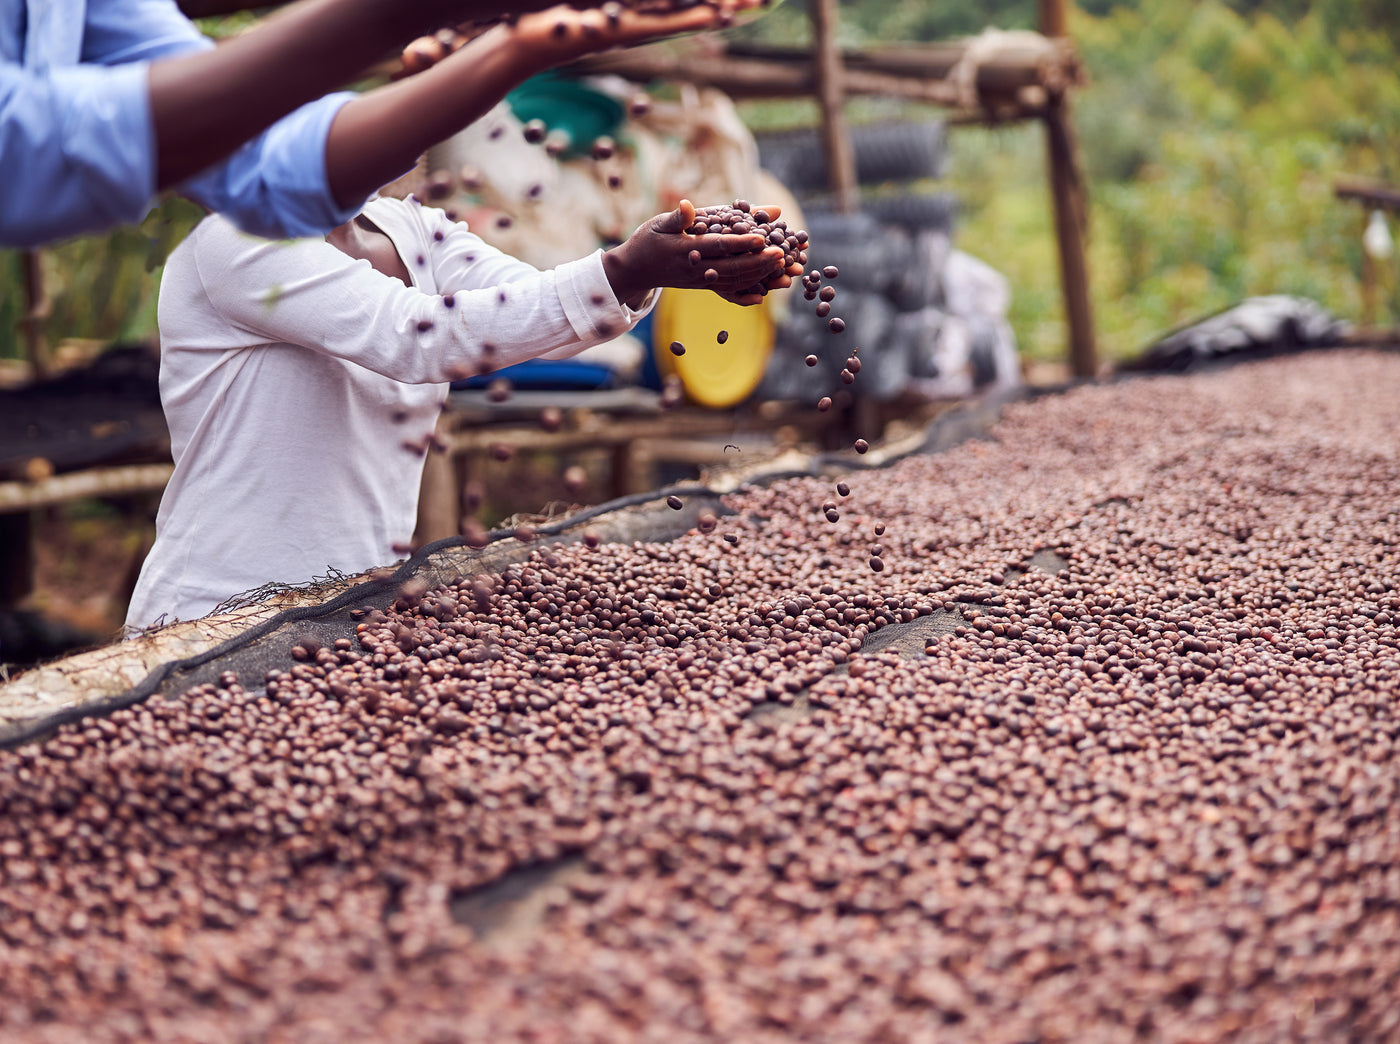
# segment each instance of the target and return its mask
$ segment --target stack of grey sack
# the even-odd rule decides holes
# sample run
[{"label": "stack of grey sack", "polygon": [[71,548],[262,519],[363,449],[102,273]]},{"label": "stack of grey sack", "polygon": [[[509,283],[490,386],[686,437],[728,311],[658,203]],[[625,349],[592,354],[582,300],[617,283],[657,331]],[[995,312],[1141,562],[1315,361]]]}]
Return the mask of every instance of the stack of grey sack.
[{"label": "stack of grey sack", "polygon": [[[911,191],[906,183],[939,178],[947,154],[942,122],[861,126],[852,130],[858,177],[864,189],[860,213],[837,213],[820,193],[828,185],[824,154],[815,130],[757,136],[762,164],[801,199],[810,236],[809,269],[835,265],[840,271],[832,314],[845,320],[845,331],[833,336],[826,320],[799,305],[778,330],[774,353],[758,395],[783,399],[818,397],[844,389],[838,376],[853,348],[860,348],[861,376],[848,391],[885,402],[907,392],[926,397],[962,396],[993,386],[1012,386],[1021,378],[1014,338],[1006,319],[1010,285],[995,270],[951,246],[957,200],[948,192]],[[820,360],[815,368],[801,365],[809,354]]]}]

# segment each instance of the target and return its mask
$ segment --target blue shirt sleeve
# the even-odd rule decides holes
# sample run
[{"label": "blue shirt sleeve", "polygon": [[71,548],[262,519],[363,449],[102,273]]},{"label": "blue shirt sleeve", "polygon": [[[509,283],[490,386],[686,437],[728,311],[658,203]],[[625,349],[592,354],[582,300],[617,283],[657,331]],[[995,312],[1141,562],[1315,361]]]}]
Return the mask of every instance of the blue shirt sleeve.
[{"label": "blue shirt sleeve", "polygon": [[145,64],[128,65],[107,69],[86,65],[54,69],[46,75],[32,74],[13,64],[0,65],[0,243],[9,246],[28,246],[142,219],[148,209],[155,184]]},{"label": "blue shirt sleeve", "polygon": [[351,92],[332,94],[296,110],[238,150],[227,161],[185,182],[179,190],[211,209],[221,212],[244,231],[269,238],[319,235],[352,218],[363,207],[363,199],[344,209],[336,203],[328,186],[325,164],[325,146],[331,123],[341,107],[355,96]]},{"label": "blue shirt sleeve", "polygon": [[[9,62],[0,65],[0,245],[31,245],[141,220],[155,195],[155,145],[147,80],[148,60],[213,47],[169,0],[87,0],[79,65],[66,64],[62,56],[34,71]],[[319,234],[351,218],[362,203],[343,209],[336,204],[325,178],[325,141],[335,114],[354,95],[340,92],[300,108],[239,149],[231,158],[182,184],[179,191],[228,216],[246,231],[272,237]]]}]

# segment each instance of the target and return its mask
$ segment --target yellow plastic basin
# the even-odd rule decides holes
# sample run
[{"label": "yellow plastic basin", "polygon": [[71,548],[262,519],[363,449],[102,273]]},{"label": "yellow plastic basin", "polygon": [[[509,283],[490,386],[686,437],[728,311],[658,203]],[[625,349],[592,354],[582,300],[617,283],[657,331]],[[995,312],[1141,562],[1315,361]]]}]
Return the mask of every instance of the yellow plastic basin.
[{"label": "yellow plastic basin", "polygon": [[[754,391],[764,374],[773,347],[775,327],[769,304],[771,296],[756,306],[740,306],[727,301],[707,290],[666,289],[661,292],[653,320],[653,351],[662,377],[677,375],[690,401],[709,408],[726,408],[740,403]],[[673,354],[669,346],[678,340],[687,349],[681,357]],[[718,344],[719,331],[729,332],[725,344]]]}]

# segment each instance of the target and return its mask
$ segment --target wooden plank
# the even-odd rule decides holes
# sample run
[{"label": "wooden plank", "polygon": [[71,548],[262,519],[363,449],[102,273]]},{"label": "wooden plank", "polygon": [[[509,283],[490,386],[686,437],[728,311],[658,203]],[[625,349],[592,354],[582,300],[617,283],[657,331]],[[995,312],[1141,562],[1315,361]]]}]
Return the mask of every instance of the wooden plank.
[{"label": "wooden plank", "polygon": [[1356,180],[1339,180],[1334,185],[1334,193],[1338,199],[1358,202],[1368,207],[1400,212],[1400,189],[1379,183]]},{"label": "wooden plank", "polygon": [[[975,85],[979,93],[1010,95],[1029,85],[1061,90],[1082,83],[1083,71],[1072,41],[1026,32],[1006,35],[998,40],[995,52],[978,59]],[[969,39],[925,44],[885,44],[841,51],[842,64],[848,76],[863,72],[922,81],[942,81],[961,63],[970,45]],[[810,68],[812,58],[810,50],[745,41],[729,41],[726,50],[727,59],[780,68]],[[859,93],[848,82],[847,93]]]},{"label": "wooden plank", "polygon": [[33,482],[23,481],[0,482],[0,513],[20,512],[88,497],[117,496],[163,490],[173,471],[173,464],[148,464],[97,468],[61,474]]},{"label": "wooden plank", "polygon": [[[818,93],[818,80],[811,50],[735,43],[727,54],[699,56],[693,48],[651,46],[591,56],[570,67],[579,74],[612,74],[637,82],[673,81],[717,88],[736,98],[811,97]],[[893,47],[840,51],[842,93],[896,97],[955,108],[962,106],[964,91],[946,79],[966,50],[965,42],[945,45]],[[1017,103],[1027,88],[1053,90],[1074,86],[1083,76],[1071,42],[1021,34],[977,63],[976,87],[979,95],[999,108]]]}]

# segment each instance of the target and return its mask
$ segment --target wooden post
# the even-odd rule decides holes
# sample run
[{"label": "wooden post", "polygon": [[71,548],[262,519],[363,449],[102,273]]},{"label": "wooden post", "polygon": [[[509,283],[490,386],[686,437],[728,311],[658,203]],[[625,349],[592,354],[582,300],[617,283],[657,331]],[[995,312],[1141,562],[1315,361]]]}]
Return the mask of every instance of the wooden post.
[{"label": "wooden post", "polygon": [[1362,209],[1361,228],[1363,246],[1361,253],[1361,311],[1360,318],[1361,326],[1368,327],[1375,327],[1378,311],[1378,282],[1377,263],[1364,244],[1365,236],[1370,218],[1370,211]]},{"label": "wooden post", "polygon": [[51,313],[52,303],[47,295],[42,266],[42,255],[38,249],[23,250],[20,255],[25,293],[25,309],[19,323],[25,344],[27,358],[30,364],[33,377],[39,379],[49,375],[49,360],[45,324]]},{"label": "wooden post", "polygon": [[811,11],[814,33],[815,65],[818,98],[822,115],[822,134],[828,168],[829,184],[835,198],[836,208],[842,212],[855,212],[859,207],[855,158],[844,114],[844,67],[837,39],[837,0],[813,0]]},{"label": "wooden post", "polygon": [[1042,35],[1053,38],[1068,36],[1065,0],[1038,0],[1040,31]]},{"label": "wooden post", "polygon": [[[416,529],[413,540],[414,549],[425,544],[458,534],[460,522],[460,491],[457,485],[457,471],[450,454],[430,449],[426,455],[420,489]],[[439,418],[436,435],[445,442],[448,433],[445,418]]]},{"label": "wooden post", "polygon": [[[1065,93],[1057,90],[1049,92],[1044,114],[1051,192],[1060,262],[1061,281],[1069,336],[1068,350],[1071,372],[1076,376],[1093,376],[1098,368],[1089,285],[1086,249],[1088,226],[1084,185],[1078,162],[1077,149]],[[1063,37],[1067,33],[1065,0],[1039,0],[1041,32],[1049,37]]]}]

